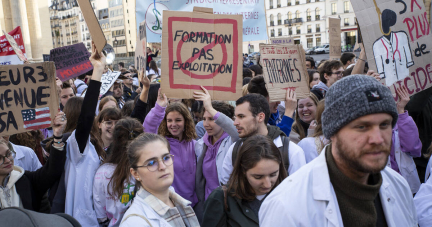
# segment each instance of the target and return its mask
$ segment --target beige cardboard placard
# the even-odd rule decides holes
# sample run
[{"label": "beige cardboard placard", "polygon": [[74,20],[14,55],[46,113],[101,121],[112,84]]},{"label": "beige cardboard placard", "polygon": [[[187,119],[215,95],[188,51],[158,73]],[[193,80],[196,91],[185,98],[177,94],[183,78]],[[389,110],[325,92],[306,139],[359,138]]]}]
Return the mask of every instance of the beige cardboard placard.
[{"label": "beige cardboard placard", "polygon": [[284,38],[271,38],[270,40],[270,44],[293,44],[293,39],[290,37],[286,37]]},{"label": "beige cardboard placard", "polygon": [[39,63],[19,65],[8,65],[0,66],[0,101],[0,129],[0,136],[10,135],[27,131],[50,127],[54,118],[58,111],[59,107],[59,103],[56,88],[56,74],[54,62]]},{"label": "beige cardboard placard", "polygon": [[395,2],[394,0],[364,0],[362,1],[351,1],[352,5],[357,17],[362,33],[362,37],[367,56],[368,63],[370,68],[377,71],[382,77],[381,82],[390,88],[395,100],[397,101],[396,89],[402,85],[406,86],[410,95],[415,94],[432,86],[432,55],[431,51],[432,47],[432,40],[430,24],[427,15],[423,1],[416,0]]},{"label": "beige cardboard placard", "polygon": [[201,90],[200,85],[204,86],[210,93],[214,100],[236,100],[241,96],[242,80],[242,16],[236,15],[223,15],[206,13],[171,11],[164,11],[163,18],[162,49],[162,67],[161,84],[162,92],[166,94],[169,98],[193,98],[193,90]]},{"label": "beige cardboard placard", "polygon": [[270,97],[270,102],[281,101],[285,101],[286,91],[289,89],[296,91],[297,99],[306,98],[310,92],[305,60],[305,52],[301,44],[276,45],[268,44],[260,44],[261,64],[263,66],[264,78],[266,83],[266,87]]},{"label": "beige cardboard placard", "polygon": [[91,33],[92,40],[95,44],[96,48],[100,54],[107,43],[107,41],[102,30],[94,12],[91,4],[89,0],[78,0],[79,5],[83,15],[86,23],[89,29],[90,35]]},{"label": "beige cardboard placard", "polygon": [[6,38],[10,44],[16,54],[21,61],[27,61],[27,59],[19,47],[14,38],[3,30],[3,32]]},{"label": "beige cardboard placard", "polygon": [[142,69],[142,68],[146,69],[146,28],[145,21],[144,21],[140,23],[139,30],[137,36],[137,40],[135,54],[135,66],[138,71]]},{"label": "beige cardboard placard", "polygon": [[329,44],[330,42],[329,58],[332,60],[339,60],[341,56],[341,32],[340,23],[341,19],[339,18],[329,18]]}]

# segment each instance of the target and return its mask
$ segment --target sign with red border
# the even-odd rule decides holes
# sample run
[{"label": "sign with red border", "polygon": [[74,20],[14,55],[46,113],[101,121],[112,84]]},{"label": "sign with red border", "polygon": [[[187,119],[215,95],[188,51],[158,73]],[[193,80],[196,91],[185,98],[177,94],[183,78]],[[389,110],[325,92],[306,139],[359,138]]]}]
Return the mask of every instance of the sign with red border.
[{"label": "sign with red border", "polygon": [[162,34],[162,90],[168,97],[175,98],[192,98],[193,90],[201,90],[199,86],[203,86],[212,93],[213,98],[219,100],[235,100],[241,95],[242,73],[242,33],[241,16],[229,15],[215,15],[208,13],[164,11],[164,30]]}]

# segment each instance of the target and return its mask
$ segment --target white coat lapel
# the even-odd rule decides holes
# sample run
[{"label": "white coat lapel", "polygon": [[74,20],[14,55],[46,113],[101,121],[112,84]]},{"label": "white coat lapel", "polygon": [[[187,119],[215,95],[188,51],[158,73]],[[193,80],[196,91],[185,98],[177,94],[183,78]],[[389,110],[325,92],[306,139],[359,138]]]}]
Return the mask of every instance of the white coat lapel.
[{"label": "white coat lapel", "polygon": [[389,191],[389,183],[385,181],[384,177],[383,179],[383,182],[379,193],[383,210],[385,215],[386,220],[389,227],[393,227],[397,225],[394,223],[393,212],[393,208],[396,201]]}]

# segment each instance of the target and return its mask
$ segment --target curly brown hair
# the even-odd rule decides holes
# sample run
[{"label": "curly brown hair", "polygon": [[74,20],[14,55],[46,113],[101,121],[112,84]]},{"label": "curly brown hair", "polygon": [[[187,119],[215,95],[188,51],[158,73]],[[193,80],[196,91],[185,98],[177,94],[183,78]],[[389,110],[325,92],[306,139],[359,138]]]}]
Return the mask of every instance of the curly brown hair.
[{"label": "curly brown hair", "polygon": [[187,107],[182,103],[172,103],[166,108],[165,112],[165,116],[160,125],[158,130],[158,134],[163,136],[165,137],[169,137],[174,138],[172,134],[169,131],[167,127],[167,115],[171,112],[175,111],[179,113],[183,116],[185,122],[182,140],[188,141],[188,142],[198,137],[197,136],[195,129],[194,121]]}]

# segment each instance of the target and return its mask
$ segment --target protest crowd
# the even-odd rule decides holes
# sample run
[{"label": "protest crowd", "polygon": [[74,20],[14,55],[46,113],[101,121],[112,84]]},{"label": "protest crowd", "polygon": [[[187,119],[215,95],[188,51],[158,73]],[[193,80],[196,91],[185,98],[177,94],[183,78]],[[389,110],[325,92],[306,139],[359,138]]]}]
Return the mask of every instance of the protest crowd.
[{"label": "protest crowd", "polygon": [[[48,92],[58,101],[58,112],[51,120],[51,126],[32,128],[20,133],[3,135],[0,130],[0,226],[24,226],[12,209],[20,209],[42,226],[127,227],[144,226],[203,227],[305,226],[314,227],[321,226],[432,227],[432,164],[429,158],[432,153],[432,86],[412,95],[406,81],[391,89],[382,82],[384,72],[371,70],[368,66],[365,44],[359,42],[360,54],[342,53],[338,61],[331,58],[318,62],[312,57],[303,55],[298,64],[304,65],[304,71],[295,68],[306,80],[307,93],[294,88],[280,89],[278,95],[284,100],[274,101],[273,83],[268,71],[269,64],[258,55],[251,57],[247,54],[238,53],[242,84],[239,88],[239,99],[220,101],[213,96],[217,93],[203,85],[191,90],[191,98],[183,99],[166,95],[162,83],[169,80],[155,59],[166,53],[160,48],[154,53],[150,47],[145,47],[145,67],[141,68],[121,62],[116,65],[120,70],[114,72],[106,57],[92,42],[90,60],[92,70],[67,80],[54,79],[56,87]],[[8,77],[0,75],[0,87],[7,82],[14,84],[12,71]],[[9,107],[6,92],[1,91],[1,109]],[[104,76],[117,73],[114,81],[105,88]],[[19,111],[23,118],[32,118],[32,112]],[[1,121],[0,128],[11,127],[8,123]],[[191,65],[177,70],[192,70]],[[26,74],[25,80],[36,80]],[[42,95],[37,88],[36,97]]]}]

